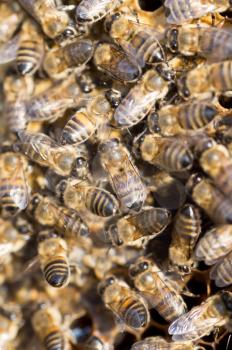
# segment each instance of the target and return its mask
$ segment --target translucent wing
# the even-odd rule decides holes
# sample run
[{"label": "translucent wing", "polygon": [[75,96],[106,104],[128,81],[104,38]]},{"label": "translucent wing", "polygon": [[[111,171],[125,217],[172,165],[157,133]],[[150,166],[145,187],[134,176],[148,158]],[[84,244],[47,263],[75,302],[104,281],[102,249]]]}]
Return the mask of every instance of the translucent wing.
[{"label": "translucent wing", "polygon": [[[211,306],[212,298],[210,298],[203,304],[199,306],[195,307],[187,313],[180,317],[171,324],[168,330],[169,334],[173,335],[172,339],[176,341],[180,340],[182,341],[193,340],[198,339],[210,332],[213,328],[222,322],[223,316],[214,317],[210,317],[210,312],[208,315],[208,310]],[[207,319],[206,317],[207,314]]]},{"label": "translucent wing", "polygon": [[5,64],[14,60],[15,60],[17,52],[19,45],[19,35],[16,35],[13,39],[4,44],[0,46],[0,65],[3,64]]},{"label": "translucent wing", "polygon": [[232,284],[232,252],[231,252],[226,256],[213,267],[210,272],[210,278],[213,280],[215,280],[215,284],[219,287],[224,287],[229,285]]}]

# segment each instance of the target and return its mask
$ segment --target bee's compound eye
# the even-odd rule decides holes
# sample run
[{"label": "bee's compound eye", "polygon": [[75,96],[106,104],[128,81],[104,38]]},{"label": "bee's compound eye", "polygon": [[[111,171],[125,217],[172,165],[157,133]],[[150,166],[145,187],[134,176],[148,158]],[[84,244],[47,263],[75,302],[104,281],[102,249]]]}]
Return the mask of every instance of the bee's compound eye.
[{"label": "bee's compound eye", "polygon": [[81,157],[80,157],[76,159],[76,167],[78,168],[82,167],[87,164],[87,162],[85,158]]},{"label": "bee's compound eye", "polygon": [[67,186],[67,181],[66,180],[62,180],[58,185],[58,190],[63,193],[65,190]]},{"label": "bee's compound eye", "polygon": [[39,204],[40,200],[40,196],[39,195],[35,195],[32,199],[31,203],[32,203],[33,206],[37,206]]},{"label": "bee's compound eye", "polygon": [[143,271],[147,270],[149,266],[148,262],[143,262],[139,264],[139,269]]}]

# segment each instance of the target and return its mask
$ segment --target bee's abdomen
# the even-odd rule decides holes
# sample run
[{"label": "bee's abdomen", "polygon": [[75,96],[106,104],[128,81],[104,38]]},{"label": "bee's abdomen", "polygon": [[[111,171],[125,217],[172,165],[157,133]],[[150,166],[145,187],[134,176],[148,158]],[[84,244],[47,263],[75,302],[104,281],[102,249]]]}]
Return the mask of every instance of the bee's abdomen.
[{"label": "bee's abdomen", "polygon": [[44,341],[44,345],[46,350],[64,350],[65,346],[64,338],[61,332],[59,331],[53,331],[45,337]]},{"label": "bee's abdomen", "polygon": [[52,261],[46,265],[45,264],[44,271],[44,276],[46,280],[50,285],[54,287],[59,288],[63,286],[67,283],[70,273],[69,265],[68,264],[66,260],[62,258],[60,258]]}]

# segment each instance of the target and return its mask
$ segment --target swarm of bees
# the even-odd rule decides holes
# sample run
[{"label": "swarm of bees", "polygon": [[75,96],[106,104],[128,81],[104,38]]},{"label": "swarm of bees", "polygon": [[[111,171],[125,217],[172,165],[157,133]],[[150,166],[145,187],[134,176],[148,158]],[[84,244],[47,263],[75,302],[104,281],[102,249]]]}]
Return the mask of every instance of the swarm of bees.
[{"label": "swarm of bees", "polygon": [[0,350],[232,350],[232,69],[232,0],[167,0],[163,1],[129,0],[0,0],[0,281]]}]

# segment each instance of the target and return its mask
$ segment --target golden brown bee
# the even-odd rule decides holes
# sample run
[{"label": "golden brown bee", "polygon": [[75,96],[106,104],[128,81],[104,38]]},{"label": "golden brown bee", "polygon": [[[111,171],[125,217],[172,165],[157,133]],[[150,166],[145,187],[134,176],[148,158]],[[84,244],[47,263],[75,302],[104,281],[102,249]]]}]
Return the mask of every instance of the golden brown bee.
[{"label": "golden brown bee", "polygon": [[106,307],[110,309],[116,316],[120,320],[128,327],[135,329],[140,329],[146,327],[149,322],[150,318],[149,312],[145,300],[137,293],[129,287],[127,283],[122,280],[117,279],[115,276],[109,276],[99,283],[98,289],[101,296]]},{"label": "golden brown bee", "polygon": [[33,215],[36,221],[42,225],[44,225],[56,228],[65,238],[70,239],[78,240],[78,237],[86,236],[88,233],[88,228],[87,226],[76,211],[72,209],[63,207],[57,204],[52,198],[43,196],[37,193],[32,196],[29,207],[29,213]]},{"label": "golden brown bee", "polygon": [[133,87],[121,102],[114,112],[113,121],[115,127],[122,128],[127,128],[132,126],[140,122],[145,117],[155,104],[157,100],[163,98],[167,94],[169,87],[170,82],[173,77],[172,73],[166,64],[162,63],[157,65],[155,69],[151,69],[146,72],[142,77],[140,81]]},{"label": "golden brown bee", "polygon": [[230,253],[229,253],[219,261],[212,268],[210,272],[210,278],[215,281],[216,286],[219,287],[223,287],[228,286],[232,284],[232,249]]},{"label": "golden brown bee", "polygon": [[173,24],[179,24],[190,21],[193,19],[199,18],[211,12],[222,12],[231,6],[230,0],[172,0],[165,0],[164,4],[166,12],[167,22]]},{"label": "golden brown bee", "polygon": [[81,348],[81,350],[113,350],[113,347],[109,345],[104,343],[99,337],[93,335],[85,342]]},{"label": "golden brown bee", "polygon": [[146,161],[163,169],[170,172],[178,172],[185,171],[191,168],[193,163],[193,155],[188,145],[182,140],[177,138],[171,137],[162,137],[157,134],[150,134],[145,136],[142,142],[140,147],[142,158]]},{"label": "golden brown bee", "polygon": [[210,297],[204,302],[200,305],[193,308],[187,313],[183,315],[176,320],[170,325],[169,330],[169,334],[173,335],[172,337],[174,341],[187,341],[196,340],[208,334],[213,331],[215,327],[229,326],[229,322],[231,322],[232,310],[232,293],[227,291],[223,291]]},{"label": "golden brown bee", "polygon": [[210,94],[214,92],[223,92],[232,90],[232,79],[231,75],[232,69],[232,61],[224,61],[224,62],[209,64],[205,64],[195,68],[190,71],[184,76],[180,78],[178,82],[178,86],[179,94],[185,99],[203,94]]},{"label": "golden brown bee", "polygon": [[186,134],[186,133],[201,129],[208,125],[214,118],[218,113],[216,106],[212,103],[205,101],[188,101],[188,102],[176,105],[168,105],[163,107],[158,111],[154,114],[150,114],[148,117],[148,126],[151,131],[153,128],[154,123],[154,119],[156,116],[158,125],[160,129],[160,133],[165,136],[171,136],[181,134]]},{"label": "golden brown bee", "polygon": [[125,13],[121,12],[122,13],[118,12],[107,18],[105,22],[105,27],[108,32],[113,39],[130,55],[135,58],[141,68],[143,68],[146,64],[153,65],[157,63],[165,60],[165,56],[164,51],[162,47],[157,39],[157,35],[151,30],[147,27],[141,28],[140,24],[138,23]]},{"label": "golden brown bee", "polygon": [[56,0],[19,0],[19,2],[22,6],[41,26],[44,32],[49,38],[53,39],[57,37],[62,35],[66,38],[72,38],[77,35],[75,28],[72,23],[67,13],[62,9],[58,9]]},{"label": "golden brown bee", "polygon": [[185,343],[177,342],[169,342],[162,337],[158,336],[153,336],[155,337],[149,337],[137,342],[132,345],[131,350],[203,350],[203,348],[201,347],[196,346],[189,342],[188,343],[184,342]]},{"label": "golden brown bee", "polygon": [[90,182],[86,181],[80,181],[75,179],[71,179],[66,180],[62,180],[58,184],[56,188],[56,192],[62,199],[66,207],[72,208],[77,210],[83,208],[83,204],[89,211],[96,215],[103,217],[107,217],[115,215],[119,210],[119,205],[117,199],[108,191],[102,188],[93,186]]},{"label": "golden brown bee", "polygon": [[218,224],[223,224],[232,223],[232,202],[228,199],[214,186],[210,180],[201,177],[197,174],[193,174],[190,178],[187,184],[187,187],[191,193],[192,198],[196,204],[202,208],[212,220],[214,222]]},{"label": "golden brown bee", "polygon": [[68,259],[68,247],[66,241],[60,237],[55,233],[47,231],[43,231],[39,233],[38,240],[38,253],[40,265],[43,272],[44,277],[48,284],[54,287],[58,288],[66,286],[68,284],[70,275],[70,269]]},{"label": "golden brown bee", "polygon": [[150,308],[155,308],[159,313],[166,321],[171,322],[177,318],[185,313],[187,309],[184,301],[176,288],[173,287],[172,283],[156,264],[150,260],[143,257],[140,257],[135,263],[130,266],[129,273],[134,282],[136,289],[139,290],[146,299],[148,303]]},{"label": "golden brown bee", "polygon": [[134,82],[140,77],[141,73],[141,69],[137,63],[128,55],[120,48],[117,45],[108,43],[99,43],[96,47],[93,58],[94,62],[96,66],[99,70],[104,72],[112,78],[126,82]]},{"label": "golden brown bee", "polygon": [[17,133],[19,138],[19,141],[15,143],[14,148],[17,151],[22,153],[31,160],[39,165],[51,168],[53,171],[62,176],[70,175],[72,171],[76,166],[75,162],[78,157],[78,154],[73,146],[61,146],[48,136],[44,134],[40,133],[30,133],[22,130]]},{"label": "golden brown bee", "polygon": [[107,237],[110,242],[116,245],[139,245],[147,243],[151,239],[152,239],[162,232],[167,226],[170,222],[171,214],[168,210],[164,208],[144,207],[140,213],[133,215],[128,215],[121,218],[117,220],[116,224],[110,224],[108,229],[105,233]]},{"label": "golden brown bee", "polygon": [[166,35],[166,44],[169,49],[174,53],[180,53],[186,56],[192,56],[197,54],[209,59],[211,61],[220,61],[227,60],[232,58],[232,51],[231,47],[232,43],[232,37],[231,33],[222,29],[217,28],[213,27],[200,27],[182,26],[180,27],[173,27],[167,30]]},{"label": "golden brown bee", "polygon": [[86,39],[79,39],[81,40],[76,40],[70,43],[63,47],[56,47],[47,52],[44,59],[43,66],[44,69],[51,78],[58,79],[65,78],[70,72],[79,67],[86,64],[91,58],[93,54],[93,49],[94,49],[92,40]]},{"label": "golden brown bee", "polygon": [[39,31],[35,23],[32,22],[32,20],[26,20],[23,24],[20,33],[18,48],[16,54],[16,66],[19,73],[23,75],[28,74],[34,74],[40,67],[43,59],[44,53],[44,40],[42,35]]},{"label": "golden brown bee", "polygon": [[79,109],[68,121],[64,127],[61,133],[61,144],[75,144],[77,145],[84,142],[92,136],[95,132],[109,121],[112,114],[112,108],[107,100],[104,95],[99,94],[95,97],[88,103],[87,107]]},{"label": "golden brown bee", "polygon": [[11,303],[7,304],[4,304],[4,305],[0,307],[0,322],[1,326],[0,333],[0,345],[2,349],[4,349],[9,350],[14,348],[10,346],[11,341],[13,341],[16,337],[23,323],[22,322],[22,317],[21,313],[19,309],[15,304]]},{"label": "golden brown bee", "polygon": [[172,240],[169,249],[169,255],[170,263],[174,268],[177,267],[178,271],[183,274],[191,272],[191,268],[196,264],[192,255],[194,247],[199,236],[201,231],[201,222],[199,209],[193,205],[187,204],[180,209],[176,216],[174,226],[172,232]]},{"label": "golden brown bee", "polygon": [[0,177],[0,205],[10,214],[14,214],[18,213],[26,208],[29,202],[29,189],[26,177],[26,172],[28,165],[26,160],[22,155],[11,152],[7,152],[0,155],[0,166],[1,170]]},{"label": "golden brown bee", "polygon": [[111,12],[123,2],[123,0],[82,0],[78,6],[76,8],[76,21],[81,24],[83,23],[90,24],[100,20],[104,17],[109,13]]},{"label": "golden brown bee", "polygon": [[32,325],[35,332],[39,337],[43,343],[46,350],[57,350],[55,349],[64,350],[68,350],[67,340],[61,328],[61,324],[62,320],[61,315],[57,308],[53,307],[54,306],[42,305],[32,316]]},{"label": "golden brown bee", "polygon": [[7,3],[9,2],[5,3],[1,3],[0,6],[0,43],[5,43],[9,41],[20,24],[23,18],[23,11],[21,10],[16,2]]},{"label": "golden brown bee", "polygon": [[142,207],[146,197],[146,190],[145,186],[142,181],[139,173],[137,168],[134,164],[130,154],[126,147],[117,139],[110,139],[104,142],[99,145],[100,159],[103,167],[107,173],[110,183],[124,210],[140,211],[141,207]]}]

